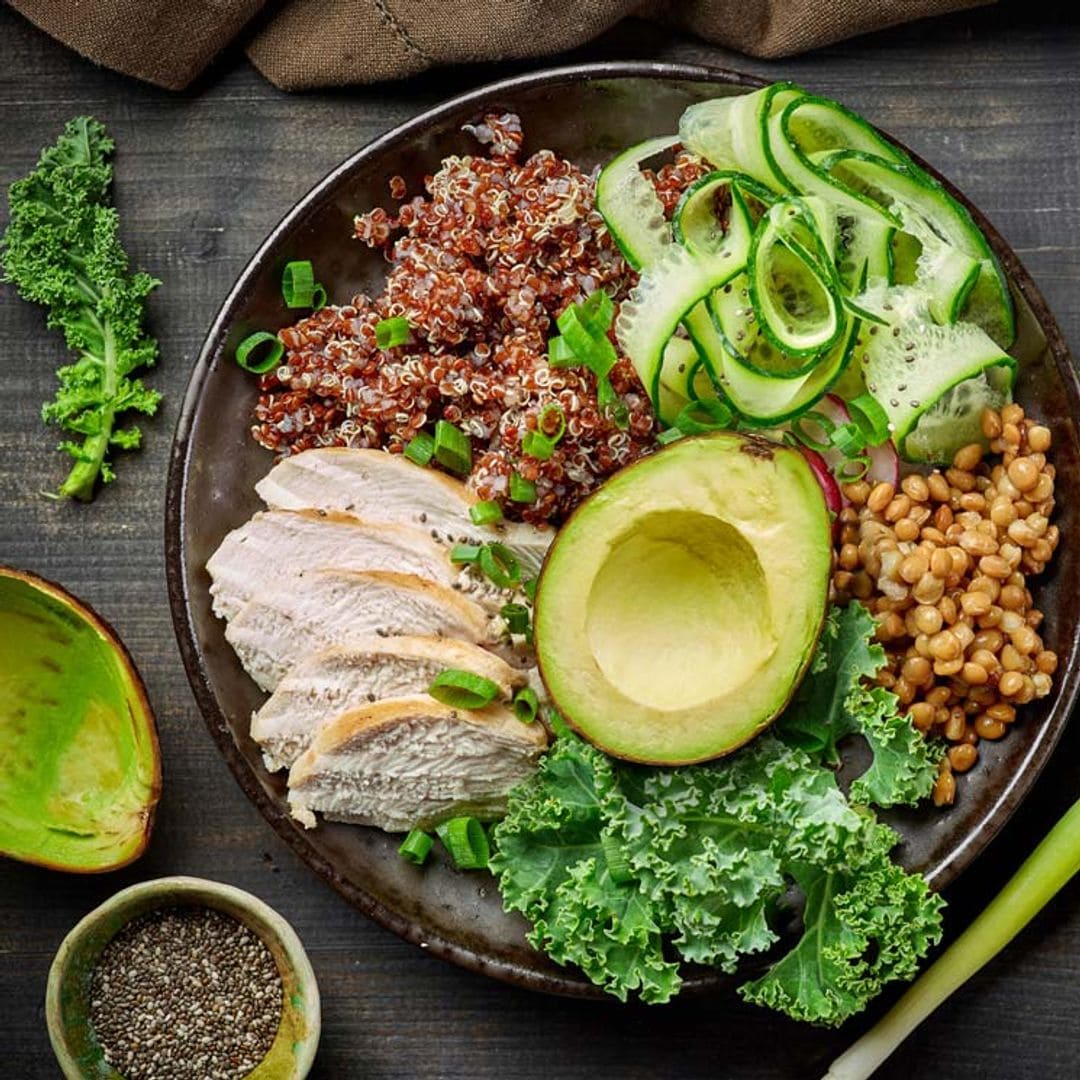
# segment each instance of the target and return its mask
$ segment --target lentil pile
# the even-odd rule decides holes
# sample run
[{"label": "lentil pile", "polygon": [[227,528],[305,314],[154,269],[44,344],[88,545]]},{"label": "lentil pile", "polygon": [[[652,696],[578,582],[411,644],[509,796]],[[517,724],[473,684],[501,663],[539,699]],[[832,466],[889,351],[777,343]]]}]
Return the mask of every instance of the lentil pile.
[{"label": "lentil pile", "polygon": [[918,729],[949,744],[932,794],[938,807],[954,803],[957,777],[977,764],[980,740],[1001,740],[1017,717],[1017,707],[1049,694],[1059,658],[1045,646],[1038,632],[1044,614],[1034,605],[1028,579],[1044,570],[1059,543],[1059,530],[1049,522],[1054,506],[1054,466],[1046,460],[1052,441],[1049,429],[1026,417],[1021,406],[1012,403],[999,412],[985,410],[981,425],[994,457],[986,460],[982,446],[974,443],[958,451],[949,470],[904,476],[898,492],[888,483],[855,482],[842,489],[850,503],[842,512],[833,583],[836,600],[861,600],[878,619],[878,636],[889,660],[877,680],[895,693]]},{"label": "lentil pile", "polygon": [[93,971],[91,983],[91,1023],[108,1062],[129,1080],[236,1080],[249,1074],[268,1053],[278,1030],[283,1004],[282,982],[270,951],[255,933],[230,916],[206,907],[165,908],[132,921],[105,947]]},{"label": "lentil pile", "polygon": [[[636,280],[612,240],[594,204],[595,178],[546,149],[520,161],[523,137],[518,117],[502,114],[467,129],[487,148],[487,156],[450,157],[425,181],[426,193],[403,202],[394,216],[380,207],[355,218],[355,236],[385,254],[391,268],[380,296],[357,295],[348,305],[327,307],[279,334],[287,350],[279,367],[263,376],[252,434],[261,445],[281,455],[320,446],[382,447],[397,453],[420,431],[442,418],[460,427],[473,441],[473,472],[467,481],[481,499],[499,501],[508,515],[536,523],[564,517],[604,478],[654,448],[654,412],[630,362],[621,355],[609,378],[626,407],[625,416],[612,415],[598,404],[596,377],[584,367],[550,368],[547,359],[548,339],[556,334],[555,319],[566,308],[604,287],[618,304]],[[523,454],[522,440],[550,402],[561,406],[567,431],[548,461]],[[651,177],[670,213],[685,187],[706,170],[685,152]],[[382,319],[405,317],[413,331],[409,343],[380,351],[374,328]],[[508,504],[509,477],[514,470],[537,487],[537,499],[528,505]],[[402,200],[406,182],[395,176],[390,183],[392,197]]]}]

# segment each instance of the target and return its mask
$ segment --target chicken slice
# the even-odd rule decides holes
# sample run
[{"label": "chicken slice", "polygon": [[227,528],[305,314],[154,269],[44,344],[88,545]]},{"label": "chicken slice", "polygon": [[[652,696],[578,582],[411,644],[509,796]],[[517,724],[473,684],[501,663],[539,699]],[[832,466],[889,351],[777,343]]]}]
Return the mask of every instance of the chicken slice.
[{"label": "chicken slice", "polygon": [[430,825],[460,814],[492,819],[505,811],[508,791],[532,774],[537,758],[547,744],[547,733],[540,723],[522,724],[506,706],[494,705],[475,711],[453,709],[423,695],[385,700],[362,709],[341,714],[322,728],[307,751],[293,765],[288,776],[290,812],[308,828],[316,825],[315,811],[332,820],[375,826],[393,833]]},{"label": "chicken slice", "polygon": [[311,510],[273,510],[256,514],[247,522],[227,535],[206,565],[212,580],[213,611],[220,617],[233,618],[244,604],[264,588],[268,575],[288,578],[305,571],[328,568],[360,571],[385,570],[415,575],[449,587],[461,573],[449,560],[446,547],[437,543],[426,532],[405,525],[383,522],[372,524],[349,514]]},{"label": "chicken slice", "polygon": [[280,461],[256,486],[257,493],[272,508],[290,509],[309,508],[348,512],[370,521],[386,521],[424,527],[435,532],[448,546],[458,542],[482,543],[498,540],[515,553],[526,576],[536,575],[555,533],[524,524],[503,522],[493,526],[475,526],[469,518],[469,509],[477,500],[464,484],[434,469],[421,467],[400,455],[370,449],[324,448],[308,450]]},{"label": "chicken slice", "polygon": [[363,708],[378,700],[425,693],[435,676],[447,668],[464,670],[489,679],[498,685],[501,698],[506,699],[527,682],[527,672],[513,668],[482,647],[445,638],[414,636],[374,637],[352,639],[348,647],[332,647],[309,655],[291,668],[267,702],[252,716],[251,737],[262,747],[266,764],[271,771],[289,767],[310,744],[320,728],[340,713]]},{"label": "chicken slice", "polygon": [[247,672],[262,689],[272,691],[295,663],[316,651],[334,645],[346,646],[352,641],[374,635],[416,634],[457,638],[475,644],[498,641],[505,624],[456,591],[415,576],[382,571],[315,570],[276,582],[270,577],[265,587],[243,606],[227,626],[225,634]]}]

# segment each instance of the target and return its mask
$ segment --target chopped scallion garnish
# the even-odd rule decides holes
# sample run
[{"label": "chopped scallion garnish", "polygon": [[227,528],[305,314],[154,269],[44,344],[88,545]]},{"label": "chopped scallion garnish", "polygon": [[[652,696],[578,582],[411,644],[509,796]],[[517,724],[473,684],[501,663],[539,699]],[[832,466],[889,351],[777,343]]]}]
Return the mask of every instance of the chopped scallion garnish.
[{"label": "chopped scallion garnish", "polygon": [[838,426],[831,434],[830,439],[832,446],[847,458],[857,457],[866,449],[866,441],[860,429],[853,423],[849,422]]},{"label": "chopped scallion garnish", "polygon": [[515,471],[511,473],[509,484],[509,493],[511,501],[519,503],[532,503],[536,501],[537,491],[535,484]]},{"label": "chopped scallion garnish", "polygon": [[407,319],[403,317],[394,317],[381,320],[375,326],[376,344],[381,351],[407,343],[409,339],[411,329]]},{"label": "chopped scallion garnish", "polygon": [[481,869],[487,867],[490,854],[489,843],[483,827],[477,819],[472,817],[459,817],[448,820],[437,827],[437,834],[447,850],[455,866],[459,869]]},{"label": "chopped scallion garnish", "polygon": [[561,440],[566,430],[566,420],[564,411],[559,403],[551,402],[542,408],[537,420],[537,431],[556,444]]},{"label": "chopped scallion garnish", "polygon": [[833,449],[831,437],[836,428],[835,423],[827,416],[820,412],[814,411],[808,411],[791,423],[791,431],[801,444],[819,452],[826,452]]},{"label": "chopped scallion garnish", "polygon": [[524,454],[537,460],[546,461],[552,457],[556,443],[538,431],[528,430],[522,438],[522,449]]},{"label": "chopped scallion garnish", "polygon": [[265,331],[256,331],[240,342],[235,351],[235,360],[240,367],[254,374],[263,374],[277,366],[284,353],[284,345],[276,335]]},{"label": "chopped scallion garnish", "polygon": [[890,437],[888,417],[884,409],[872,395],[864,393],[846,403],[848,412],[868,446],[878,446]]},{"label": "chopped scallion garnish", "polygon": [[452,547],[449,557],[451,562],[457,564],[472,564],[478,562],[481,556],[483,549],[482,545],[462,544],[457,544]]},{"label": "chopped scallion garnish", "polygon": [[496,523],[502,519],[503,515],[500,504],[492,500],[485,500],[473,504],[469,510],[470,521],[474,524],[480,526]]},{"label": "chopped scallion garnish", "polygon": [[719,430],[730,429],[734,419],[731,409],[719,400],[702,400],[687,403],[678,414],[674,427],[683,435],[705,434]]},{"label": "chopped scallion garnish", "polygon": [[500,613],[502,617],[506,622],[511,633],[522,635],[526,633],[529,627],[530,615],[529,609],[525,605],[517,603],[508,603],[501,608]]},{"label": "chopped scallion garnish", "polygon": [[429,464],[435,452],[435,440],[429,433],[419,432],[406,445],[403,452],[408,459],[421,466],[425,466]]},{"label": "chopped scallion garnish", "polygon": [[461,430],[445,420],[440,420],[436,423],[434,446],[434,457],[439,463],[449,470],[461,476],[467,476],[472,469],[472,452],[470,440]]},{"label": "chopped scallion garnish", "polygon": [[491,703],[499,694],[498,684],[485,677],[459,669],[446,669],[437,675],[428,688],[428,694],[443,704],[452,708],[471,709],[480,709]]},{"label": "chopped scallion garnish", "polygon": [[418,866],[425,862],[433,846],[434,841],[430,835],[418,828],[414,828],[408,834],[398,850],[399,855],[407,861]]},{"label": "chopped scallion garnish", "polygon": [[499,588],[509,588],[519,583],[521,579],[521,567],[514,553],[503,544],[495,542],[484,546],[480,549],[478,559],[479,565],[484,574]]},{"label": "chopped scallion garnish", "polygon": [[538,582],[538,578],[534,577],[528,579],[523,583],[522,588],[530,602],[535,602],[536,591]]},{"label": "chopped scallion garnish", "polygon": [[324,287],[315,281],[312,263],[307,260],[297,260],[288,263],[284,268],[281,285],[282,294],[286,307],[291,309],[300,308],[313,308],[317,310],[325,305],[327,297]]},{"label": "chopped scallion garnish", "polygon": [[558,336],[551,339],[548,346],[548,360],[549,366],[554,368],[574,366],[580,363],[579,359],[564,337]]},{"label": "chopped scallion garnish", "polygon": [[535,691],[528,686],[518,691],[513,700],[513,708],[516,718],[523,723],[529,724],[535,721],[539,711],[539,700]]}]

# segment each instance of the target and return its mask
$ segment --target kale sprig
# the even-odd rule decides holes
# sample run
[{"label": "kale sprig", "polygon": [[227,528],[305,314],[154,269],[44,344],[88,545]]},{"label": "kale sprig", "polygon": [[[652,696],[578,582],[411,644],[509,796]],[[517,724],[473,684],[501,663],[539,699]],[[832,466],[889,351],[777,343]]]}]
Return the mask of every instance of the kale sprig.
[{"label": "kale sprig", "polygon": [[117,427],[117,418],[126,411],[154,414],[161,396],[131,374],[156,362],[157,344],[143,329],[145,298],[160,283],[145,273],[131,273],[118,233],[118,214],[108,201],[113,169],[108,158],[115,146],[102,124],[86,116],[71,120],[56,143],[44,150],[34,171],[12,184],[9,193],[10,221],[0,245],[3,280],[13,283],[23,298],[46,306],[48,326],[62,331],[77,360],[59,369],[56,398],[43,406],[42,417],[78,437],[59,444],[76,460],[58,495],[86,501],[92,499],[99,474],[104,483],[115,478],[108,456],[112,450],[138,448],[141,436],[137,426]]}]

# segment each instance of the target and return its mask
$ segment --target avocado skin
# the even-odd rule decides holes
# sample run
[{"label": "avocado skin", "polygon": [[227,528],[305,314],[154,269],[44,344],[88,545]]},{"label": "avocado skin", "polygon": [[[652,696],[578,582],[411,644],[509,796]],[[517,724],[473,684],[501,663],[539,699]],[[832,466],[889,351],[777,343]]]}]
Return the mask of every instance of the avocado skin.
[{"label": "avocado skin", "polygon": [[52,869],[76,873],[98,873],[123,868],[141,856],[149,843],[162,787],[160,749],[153,712],[144,685],[129,653],[108,622],[58,584],[20,570],[0,565],[0,660],[8,676],[0,693],[0,746],[4,760],[0,767],[0,855]]}]

